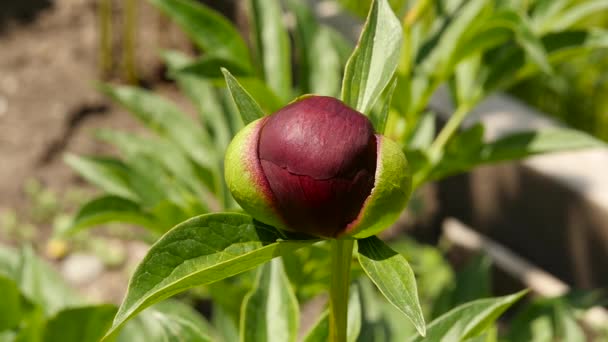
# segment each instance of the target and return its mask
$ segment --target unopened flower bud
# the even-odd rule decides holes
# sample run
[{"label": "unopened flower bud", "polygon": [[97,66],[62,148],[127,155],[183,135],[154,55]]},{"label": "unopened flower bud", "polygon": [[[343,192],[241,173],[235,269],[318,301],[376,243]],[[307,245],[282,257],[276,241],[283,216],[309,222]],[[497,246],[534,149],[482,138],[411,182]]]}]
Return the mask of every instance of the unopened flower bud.
[{"label": "unopened flower bud", "polygon": [[236,135],[227,150],[225,166],[227,184],[234,197],[244,210],[260,221],[282,229],[331,238],[347,236],[362,238],[375,234],[384,229],[394,221],[405,206],[410,193],[411,181],[405,157],[397,144],[382,136],[375,134],[371,123],[367,117],[332,97],[309,96],[290,104],[271,115],[250,123]]}]

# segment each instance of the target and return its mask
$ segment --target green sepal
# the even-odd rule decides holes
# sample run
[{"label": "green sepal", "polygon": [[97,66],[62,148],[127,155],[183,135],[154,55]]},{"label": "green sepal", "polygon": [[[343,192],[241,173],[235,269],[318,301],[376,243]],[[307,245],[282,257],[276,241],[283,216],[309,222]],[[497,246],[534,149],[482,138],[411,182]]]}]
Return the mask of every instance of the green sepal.
[{"label": "green sepal", "polygon": [[365,202],[356,220],[349,224],[344,233],[339,237],[352,237],[360,239],[375,235],[387,228],[396,221],[408,202],[412,190],[411,175],[406,158],[399,145],[384,136],[376,135],[378,146],[378,157],[374,187]]},{"label": "green sepal", "polygon": [[227,148],[225,159],[225,180],[232,195],[237,202],[245,211],[256,219],[262,222],[275,227],[285,229],[287,228],[276,211],[273,206],[273,195],[267,180],[264,174],[259,161],[257,151],[260,131],[264,124],[266,118],[261,118],[250,123],[237,133]]}]

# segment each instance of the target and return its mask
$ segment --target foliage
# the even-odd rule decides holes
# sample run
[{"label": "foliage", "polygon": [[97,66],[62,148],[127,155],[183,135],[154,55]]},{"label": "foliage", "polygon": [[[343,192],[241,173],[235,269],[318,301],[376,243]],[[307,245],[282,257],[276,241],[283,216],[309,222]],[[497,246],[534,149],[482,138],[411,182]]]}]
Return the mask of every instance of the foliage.
[{"label": "foliage", "polygon": [[[479,125],[459,133],[458,129],[470,110],[486,96],[539,73],[551,73],[555,63],[606,45],[608,35],[602,30],[577,28],[573,25],[606,2],[591,1],[588,7],[568,6],[567,1],[418,1],[397,17],[393,9],[400,4],[379,0],[372,2],[359,42],[349,58],[342,50],[348,43],[329,27],[318,24],[308,9],[298,0],[287,2],[296,19],[294,46],[290,46],[278,0],[249,1],[250,45],[226,18],[191,0],[150,0],[188,34],[203,54],[195,60],[176,52],[165,53],[170,75],[198,110],[198,122],[170,102],[151,91],[137,88],[100,85],[102,91],[126,108],[155,134],[152,138],[117,132],[103,132],[99,137],[119,148],[122,158],[67,156],[66,161],[85,178],[106,192],[81,208],[68,232],[73,233],[91,226],[117,221],[142,225],[158,240],[133,275],[125,300],[117,311],[106,341],[133,330],[128,327],[147,317],[145,309],[169,297],[198,286],[219,281],[223,284],[241,281],[227,278],[245,272],[244,283],[253,289],[245,294],[236,286],[234,299],[222,299],[221,291],[212,297],[218,302],[213,331],[185,330],[202,340],[217,336],[221,339],[264,340],[270,336],[293,341],[298,321],[296,298],[319,293],[319,281],[328,277],[311,272],[295,276],[288,268],[309,262],[327,266],[327,255],[315,249],[326,242],[289,234],[262,224],[244,214],[215,212],[239,209],[227,190],[223,178],[223,156],[229,140],[246,123],[275,111],[296,96],[313,92],[323,95],[342,96],[342,100],[372,118],[375,126],[398,143],[408,156],[415,186],[484,164],[517,159],[540,153],[604,145],[583,133],[567,129],[518,133],[488,142],[483,139],[483,127]],[[523,294],[483,300],[458,288],[434,290],[444,294],[445,307],[421,308],[414,274],[424,279],[427,270],[409,266],[408,259],[375,237],[359,240],[354,273],[358,275],[356,289],[351,291],[350,332],[346,339],[355,340],[358,333],[374,332],[373,340],[410,340],[466,339],[495,334],[494,321]],[[456,110],[441,131],[435,132],[434,113],[428,111],[431,95],[443,84],[448,85]],[[332,318],[328,324],[323,315],[306,340],[331,334]],[[264,263],[254,281],[248,278],[246,272]],[[403,315],[411,319],[420,336],[402,323]],[[288,269],[283,271],[282,261],[270,260],[283,255]],[[96,321],[105,314],[98,312],[89,319]],[[167,318],[183,316],[173,310]],[[299,63],[292,69],[292,53]],[[255,311],[267,308],[265,317]],[[40,313],[35,316],[37,324],[43,320]],[[174,324],[189,324],[187,318]],[[176,330],[169,325],[164,333]],[[353,264],[349,254],[346,266]],[[370,286],[369,277],[379,291]],[[388,302],[377,299],[381,294]]]}]

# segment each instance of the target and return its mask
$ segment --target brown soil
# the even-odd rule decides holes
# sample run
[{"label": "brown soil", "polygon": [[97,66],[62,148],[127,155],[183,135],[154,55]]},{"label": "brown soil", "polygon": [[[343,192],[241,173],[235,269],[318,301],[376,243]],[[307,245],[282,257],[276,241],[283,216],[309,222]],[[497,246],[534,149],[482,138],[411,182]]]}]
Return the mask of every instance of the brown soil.
[{"label": "brown soil", "polygon": [[[108,148],[93,140],[92,133],[98,127],[133,130],[139,126],[131,117],[104,98],[95,90],[94,83],[100,79],[98,64],[98,32],[96,0],[66,0],[58,1],[28,0],[0,2],[0,209],[23,206],[22,183],[29,178],[39,178],[45,185],[59,191],[80,182],[61,159],[65,152],[85,154],[105,153]],[[177,30],[173,29],[159,37],[159,14],[141,2],[138,20],[138,38],[137,54],[139,75],[149,85],[153,85],[159,80],[158,39],[173,35]],[[115,38],[120,36],[120,21],[114,26]],[[116,41],[114,54],[120,56],[120,42]],[[120,18],[120,10],[115,7],[115,17]],[[116,65],[116,70],[120,70],[120,65]]]}]

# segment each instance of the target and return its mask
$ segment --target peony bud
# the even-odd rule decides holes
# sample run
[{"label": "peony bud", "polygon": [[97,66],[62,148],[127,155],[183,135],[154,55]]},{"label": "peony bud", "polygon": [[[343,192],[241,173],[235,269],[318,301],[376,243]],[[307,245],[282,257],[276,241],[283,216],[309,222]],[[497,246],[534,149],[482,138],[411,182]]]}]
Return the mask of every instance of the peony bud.
[{"label": "peony bud", "polygon": [[240,206],[258,220],[282,229],[330,238],[349,236],[361,238],[376,234],[394,222],[406,204],[410,193],[411,181],[405,157],[397,144],[382,136],[375,134],[371,123],[366,116],[350,108],[340,101],[330,97],[309,96],[290,104],[271,115],[250,123],[234,137],[226,153],[226,181],[231,192]]}]

